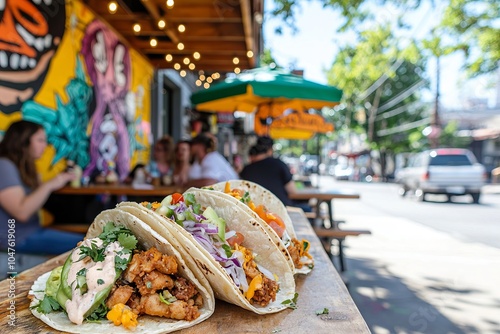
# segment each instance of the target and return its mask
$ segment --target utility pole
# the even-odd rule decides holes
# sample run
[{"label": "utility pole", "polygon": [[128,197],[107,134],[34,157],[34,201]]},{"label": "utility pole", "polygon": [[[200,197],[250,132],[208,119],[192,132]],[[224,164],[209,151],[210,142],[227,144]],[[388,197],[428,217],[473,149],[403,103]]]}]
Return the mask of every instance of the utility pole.
[{"label": "utility pole", "polygon": [[436,90],[434,107],[431,119],[431,130],[429,136],[430,144],[431,148],[437,148],[439,145],[439,139],[441,131],[441,124],[439,116],[439,106],[440,84],[440,57],[438,54],[436,57]]}]

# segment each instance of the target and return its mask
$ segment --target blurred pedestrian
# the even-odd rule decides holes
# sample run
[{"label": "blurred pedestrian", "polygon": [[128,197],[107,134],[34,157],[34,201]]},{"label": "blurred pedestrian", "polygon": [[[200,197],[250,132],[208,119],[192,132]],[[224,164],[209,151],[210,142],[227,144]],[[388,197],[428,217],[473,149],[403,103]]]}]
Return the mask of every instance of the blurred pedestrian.
[{"label": "blurred pedestrian", "polygon": [[15,224],[15,250],[20,253],[49,254],[59,254],[76,247],[77,243],[83,239],[83,235],[68,232],[64,232],[42,227],[40,221],[38,213],[52,192],[64,186],[76,176],[70,172],[63,172],[46,182],[40,182],[34,161],[42,156],[47,146],[47,135],[42,125],[25,120],[12,123],[8,128],[0,145],[0,224],[2,230],[0,244],[0,249],[7,250],[7,232]]},{"label": "blurred pedestrian", "polygon": [[200,134],[191,140],[191,154],[193,159],[193,163],[190,168],[189,173],[189,179],[187,186],[201,187],[213,184],[219,182],[234,179],[238,179],[238,175],[227,160],[217,151],[215,149],[215,140],[204,134]]},{"label": "blurred pedestrian", "polygon": [[190,149],[190,142],[186,140],[183,140],[176,143],[174,154],[173,179],[173,184],[183,186],[188,183],[189,170],[191,165],[190,162],[191,158]]},{"label": "blurred pedestrian", "polygon": [[240,173],[241,179],[251,181],[264,187],[270,191],[280,199],[285,205],[302,207],[304,211],[311,211],[311,208],[306,203],[294,202],[289,198],[289,194],[296,192],[295,182],[288,166],[280,159],[273,157],[273,147],[274,141],[269,137],[259,137],[256,144],[250,148],[249,154],[251,163],[245,166]]}]

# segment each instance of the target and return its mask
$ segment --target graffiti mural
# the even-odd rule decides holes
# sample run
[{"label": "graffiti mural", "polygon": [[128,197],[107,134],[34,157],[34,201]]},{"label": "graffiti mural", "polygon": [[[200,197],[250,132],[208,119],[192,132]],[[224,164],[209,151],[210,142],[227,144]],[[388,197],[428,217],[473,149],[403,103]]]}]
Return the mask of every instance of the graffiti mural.
[{"label": "graffiti mural", "polygon": [[0,0],[0,110],[4,113],[10,113],[20,110],[22,103],[32,98],[37,93],[44,81],[52,59],[64,35],[66,14],[64,0],[39,1],[25,0]]},{"label": "graffiti mural", "polygon": [[83,168],[89,164],[89,141],[86,132],[89,119],[89,106],[92,96],[92,92],[91,87],[87,84],[81,61],[77,58],[76,76],[69,83],[66,87],[66,92],[69,99],[67,104],[63,103],[60,96],[56,93],[56,110],[44,106],[34,101],[28,101],[23,105],[22,110],[23,118],[35,122],[42,124],[47,132],[48,142],[55,147],[56,153],[52,161],[52,165],[64,158],[71,160]]},{"label": "graffiti mural", "polygon": [[92,11],[79,0],[0,0],[0,136],[13,121],[23,118],[43,124],[48,134],[49,147],[36,164],[43,179],[48,179],[66,167],[66,160],[73,160],[84,169],[84,176],[94,176],[106,172],[108,168],[115,168],[120,178],[125,178],[132,166],[147,161],[150,143],[150,90],[154,69],[138,51],[126,47],[119,36],[108,28],[106,23],[96,18]]},{"label": "graffiti mural", "polygon": [[121,43],[115,34],[100,21],[96,20],[88,25],[82,43],[81,53],[83,54],[89,75],[94,86],[96,105],[91,121],[90,150],[90,163],[83,172],[83,176],[92,176],[97,172],[106,174],[110,166],[116,166],[117,173],[122,180],[128,175],[130,167],[130,145],[126,121],[127,112],[126,97],[129,90],[131,74],[129,49]]}]

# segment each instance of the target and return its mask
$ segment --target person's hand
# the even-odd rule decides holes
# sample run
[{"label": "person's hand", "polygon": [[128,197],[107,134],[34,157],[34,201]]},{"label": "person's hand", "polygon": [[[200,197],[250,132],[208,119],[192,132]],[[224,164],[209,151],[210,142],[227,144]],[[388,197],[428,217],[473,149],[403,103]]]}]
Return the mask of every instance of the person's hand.
[{"label": "person's hand", "polygon": [[49,181],[48,182],[52,191],[58,190],[64,186],[69,182],[75,179],[77,176],[75,173],[71,172],[62,172]]}]

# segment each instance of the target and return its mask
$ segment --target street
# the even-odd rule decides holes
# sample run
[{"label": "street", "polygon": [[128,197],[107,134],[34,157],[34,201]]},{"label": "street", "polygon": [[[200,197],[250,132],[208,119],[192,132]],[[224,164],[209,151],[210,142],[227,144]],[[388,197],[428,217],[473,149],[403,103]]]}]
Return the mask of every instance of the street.
[{"label": "street", "polygon": [[352,297],[372,332],[376,334],[400,333],[500,333],[499,309],[500,305],[500,249],[500,193],[484,193],[479,205],[472,204],[470,197],[456,198],[448,204],[442,196],[429,197],[427,202],[421,203],[410,197],[400,198],[395,184],[342,182],[335,181],[329,177],[320,177],[320,187],[358,191],[361,199],[344,199],[334,200],[334,215],[336,220],[346,220],[340,227],[347,229],[369,229],[373,234],[347,238],[344,243],[347,260],[347,269],[343,274]]},{"label": "street", "polygon": [[[390,183],[366,183],[342,181],[336,181],[328,176],[321,176],[321,185],[326,188],[350,189],[360,193],[363,206],[359,209],[368,211],[372,208],[383,214],[409,219],[413,221],[447,233],[462,240],[482,243],[493,247],[500,248],[500,194],[493,194],[483,193],[479,205],[472,204],[470,196],[458,196],[453,198],[451,202],[446,202],[445,195],[428,195],[426,202],[418,202],[410,195],[403,197],[398,195],[398,185]],[[342,201],[335,202],[333,207],[342,207]]]}]

